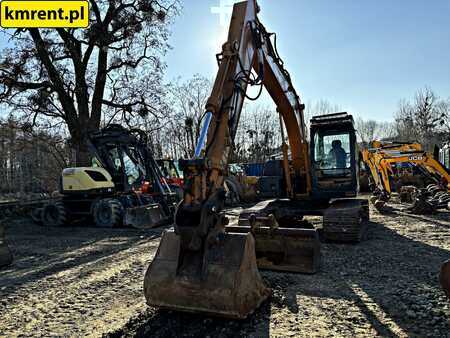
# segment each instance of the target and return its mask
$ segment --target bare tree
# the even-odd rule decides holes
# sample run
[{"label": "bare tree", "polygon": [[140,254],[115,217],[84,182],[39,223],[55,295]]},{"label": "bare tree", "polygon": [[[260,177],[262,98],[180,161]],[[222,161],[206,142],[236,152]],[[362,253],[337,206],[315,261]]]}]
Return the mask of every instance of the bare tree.
[{"label": "bare tree", "polygon": [[92,16],[89,29],[39,29],[33,28],[16,31],[10,38],[11,47],[3,51],[0,63],[0,103],[7,103],[13,112],[20,115],[34,127],[42,118],[64,121],[71,136],[71,143],[76,150],[77,164],[86,164],[89,159],[86,142],[86,134],[99,128],[103,114],[109,114],[113,118],[120,113],[124,121],[135,115],[145,116],[149,114],[157,114],[162,94],[162,75],[164,68],[161,58],[167,49],[168,28],[178,8],[177,0],[90,0]]},{"label": "bare tree", "polygon": [[396,127],[399,139],[405,141],[418,140],[427,149],[432,149],[433,145],[440,142],[441,135],[445,133],[450,114],[450,106],[447,100],[442,99],[434,93],[431,89],[426,87],[425,89],[418,90],[412,102],[404,100],[400,102],[398,110],[395,115]]},{"label": "bare tree", "polygon": [[340,109],[339,105],[334,104],[329,101],[325,99],[320,99],[316,101],[310,101],[306,102],[305,107],[305,121],[308,121],[307,122],[314,116],[327,114],[339,112],[341,108]]},{"label": "bare tree", "polygon": [[355,121],[355,125],[357,132],[358,137],[364,146],[367,146],[370,142],[374,140],[389,139],[395,139],[396,135],[394,124],[390,122],[381,122],[374,120],[365,120],[359,116]]},{"label": "bare tree", "polygon": [[233,162],[264,162],[272,156],[280,154],[281,136],[279,120],[279,116],[275,109],[267,106],[254,105],[245,105],[241,117],[241,122],[235,138],[234,147],[234,151],[231,160]]},{"label": "bare tree", "polygon": [[172,143],[171,153],[180,155],[184,157],[192,156],[200,131],[204,116],[206,103],[210,95],[212,88],[212,82],[205,77],[196,73],[192,78],[182,81],[179,79],[174,83],[169,86],[168,97],[168,104],[171,108],[165,123],[164,131],[167,136],[167,141]]},{"label": "bare tree", "polygon": [[366,145],[371,141],[377,138],[378,134],[379,124],[377,121],[373,120],[365,120],[360,117],[358,117],[355,121],[357,133],[360,138],[361,142],[365,145]]},{"label": "bare tree", "polygon": [[51,128],[52,134],[41,127],[40,130],[31,130],[25,125],[21,125],[14,117],[10,116],[0,121],[0,193],[18,193],[41,192],[50,192],[58,188],[59,177],[62,169],[70,164],[70,152],[65,138],[59,134],[55,134],[55,128]]}]

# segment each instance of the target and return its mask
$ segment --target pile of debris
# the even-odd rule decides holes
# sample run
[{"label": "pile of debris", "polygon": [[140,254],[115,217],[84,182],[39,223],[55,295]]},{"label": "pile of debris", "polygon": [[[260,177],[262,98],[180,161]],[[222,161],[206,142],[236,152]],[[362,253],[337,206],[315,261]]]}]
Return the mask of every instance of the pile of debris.
[{"label": "pile of debris", "polygon": [[442,209],[450,209],[450,194],[447,189],[447,188],[437,184],[431,184],[422,189],[412,186],[403,186],[400,192],[400,199],[402,203],[412,203],[412,205],[406,209],[415,214],[430,214]]}]

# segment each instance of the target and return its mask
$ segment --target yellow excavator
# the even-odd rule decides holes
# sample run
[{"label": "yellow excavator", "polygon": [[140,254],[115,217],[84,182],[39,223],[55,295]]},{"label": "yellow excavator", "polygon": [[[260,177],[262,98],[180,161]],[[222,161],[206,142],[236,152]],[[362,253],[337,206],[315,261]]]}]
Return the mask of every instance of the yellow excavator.
[{"label": "yellow excavator", "polygon": [[[450,183],[450,172],[431,154],[424,151],[419,143],[385,143],[378,141],[371,141],[369,148],[363,150],[362,153],[364,162],[369,169],[371,173],[373,188],[373,196],[371,200],[377,209],[382,209],[390,198],[392,192],[391,179],[394,175],[394,165],[408,163],[418,170],[423,175],[436,183],[429,186],[420,194],[421,198],[416,199],[414,209],[421,210],[425,208],[425,204],[428,205],[427,209],[446,207],[449,201]],[[437,193],[441,193],[436,196],[428,196],[432,193]]]},{"label": "yellow excavator", "polygon": [[[174,229],[164,232],[156,254],[145,275],[144,292],[148,304],[157,307],[190,312],[202,312],[233,318],[245,318],[257,308],[271,293],[259,274],[258,266],[277,270],[312,273],[316,271],[320,262],[320,242],[317,230],[308,226],[301,219],[303,215],[323,215],[323,232],[327,239],[358,241],[362,239],[369,215],[367,199],[355,199],[358,189],[358,177],[356,136],[352,116],[344,112],[316,117],[311,120],[311,143],[307,140],[304,116],[304,108],[271,38],[275,34],[269,34],[256,16],[259,10],[255,0],[249,0],[234,4],[227,42],[222,46],[222,53],[217,56],[219,67],[211,95],[207,103],[203,125],[193,159],[180,161],[184,176],[184,196],[176,211]],[[246,210],[246,218],[241,215],[239,225],[230,225],[224,211],[225,193],[224,182],[244,100],[248,98],[247,89],[248,85],[265,87],[276,105],[282,127],[286,129],[289,146],[283,141],[283,163],[286,198],[264,201],[253,210]]]}]

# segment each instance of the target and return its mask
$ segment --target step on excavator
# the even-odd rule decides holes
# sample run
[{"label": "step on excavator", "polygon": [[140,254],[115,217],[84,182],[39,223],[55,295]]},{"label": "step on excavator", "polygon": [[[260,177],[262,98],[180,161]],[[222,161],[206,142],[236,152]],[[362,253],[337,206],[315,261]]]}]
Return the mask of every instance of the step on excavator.
[{"label": "step on excavator", "polygon": [[[313,141],[310,146],[306,140],[304,107],[278,54],[269,34],[257,17],[259,9],[255,0],[250,0],[234,4],[227,42],[222,46],[222,53],[217,56],[219,67],[211,95],[207,103],[203,124],[193,159],[179,161],[184,174],[184,197],[176,211],[174,229],[164,232],[156,254],[145,275],[144,290],[147,304],[161,308],[191,312],[203,312],[219,316],[243,319],[254,311],[271,293],[261,278],[257,265],[267,261],[273,270],[287,270],[295,272],[316,272],[320,260],[320,242],[317,230],[306,225],[300,217],[304,214],[323,214],[325,234],[333,238],[359,239],[361,235],[361,223],[368,218],[368,205],[366,200],[353,199],[357,191],[356,140],[352,117],[345,112],[316,118],[312,120]],[[250,86],[260,86],[259,93],[265,87],[273,100],[287,133],[289,144],[283,143],[285,173],[287,179],[285,200],[270,200],[255,212],[248,213],[247,226],[231,226],[224,212],[226,193],[224,187],[229,155],[232,150],[244,99],[249,98],[246,87]],[[287,159],[290,147],[291,159]]]}]

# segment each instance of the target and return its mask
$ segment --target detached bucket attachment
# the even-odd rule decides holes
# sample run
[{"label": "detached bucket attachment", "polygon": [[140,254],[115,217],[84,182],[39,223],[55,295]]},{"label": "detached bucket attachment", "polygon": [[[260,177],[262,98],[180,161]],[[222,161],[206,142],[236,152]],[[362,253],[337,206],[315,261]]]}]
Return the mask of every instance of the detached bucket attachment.
[{"label": "detached bucket attachment", "polygon": [[6,243],[4,241],[4,228],[3,224],[0,223],[0,267],[8,266],[12,263],[13,259],[11,252],[8,247]]},{"label": "detached bucket attachment", "polygon": [[218,243],[202,251],[194,252],[181,249],[180,237],[172,230],[168,230],[163,235],[156,255],[146,273],[144,283],[144,292],[148,305],[179,311],[196,312],[204,312],[214,315],[240,319],[246,318],[250,314],[270,295],[270,290],[264,284],[257,268],[255,255],[254,240],[251,234],[223,234]]},{"label": "detached bucket attachment", "polygon": [[130,208],[126,208],[123,222],[125,226],[129,226],[140,229],[145,228],[151,228],[163,225],[164,224],[169,221],[169,217],[165,213],[160,204],[156,203]]},{"label": "detached bucket attachment", "polygon": [[315,229],[297,228],[280,228],[273,214],[266,217],[258,217],[251,215],[248,219],[240,217],[239,226],[227,226],[226,231],[230,233],[247,233],[251,232],[254,235],[256,244],[256,255],[258,267],[263,269],[302,273],[315,273],[319,270],[321,257],[320,248],[320,242],[318,233]]}]

